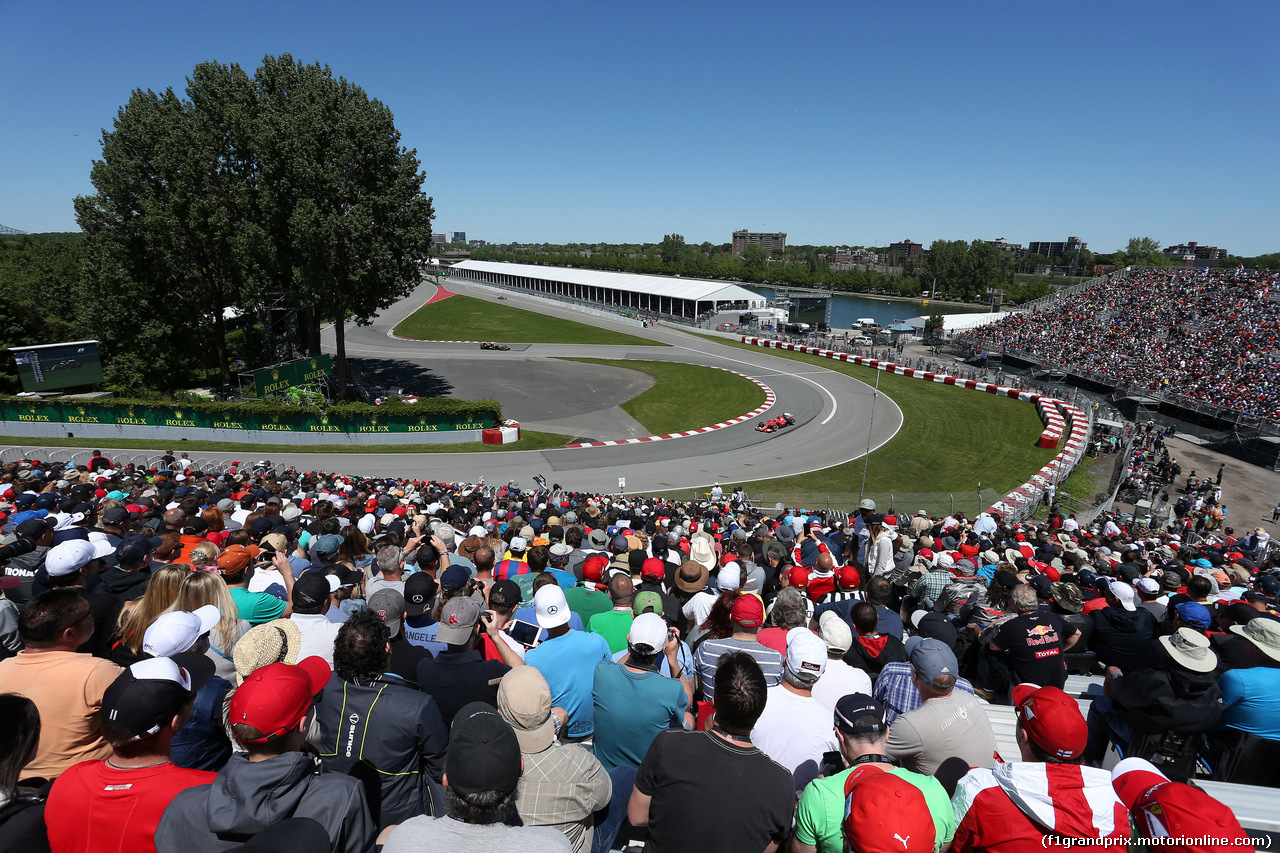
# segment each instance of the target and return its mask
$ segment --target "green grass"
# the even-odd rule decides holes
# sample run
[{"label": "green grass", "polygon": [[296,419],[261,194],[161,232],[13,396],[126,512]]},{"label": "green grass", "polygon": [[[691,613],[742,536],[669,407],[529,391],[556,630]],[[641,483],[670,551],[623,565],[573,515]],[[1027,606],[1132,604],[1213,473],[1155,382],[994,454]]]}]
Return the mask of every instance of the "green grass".
[{"label": "green grass", "polygon": [[549,343],[642,346],[666,346],[666,344],[586,324],[461,295],[455,295],[438,302],[420,308],[395,327],[394,334],[418,340],[475,340],[508,343]]},{"label": "green grass", "polygon": [[708,367],[670,362],[575,358],[565,360],[619,367],[643,372],[655,378],[655,384],[636,397],[622,404],[621,408],[657,436],[704,427],[746,414],[762,405],[766,398],[764,390],[752,382],[728,372]]},{"label": "green grass", "polygon": [[522,430],[520,439],[515,445],[487,445],[480,442],[471,442],[456,444],[356,444],[350,445],[262,444],[208,441],[189,441],[138,439],[82,439],[44,438],[25,436],[0,436],[0,444],[23,447],[70,447],[91,449],[144,450],[169,448],[189,452],[219,452],[259,454],[270,458],[271,454],[290,453],[349,453],[353,454],[498,452],[516,450],[539,450],[563,447],[570,439],[568,435]]},{"label": "green grass", "polygon": [[[881,372],[879,389],[899,406],[903,414],[903,426],[895,437],[872,454],[867,469],[867,493],[975,493],[979,486],[1004,493],[1022,483],[1057,453],[1034,446],[1043,426],[1034,406],[1022,402]],[[860,459],[808,474],[743,483],[748,492],[791,493],[859,493],[865,461]],[[876,370],[806,354],[762,348],[736,342],[719,341],[729,346],[773,355],[841,372],[874,386]]]}]

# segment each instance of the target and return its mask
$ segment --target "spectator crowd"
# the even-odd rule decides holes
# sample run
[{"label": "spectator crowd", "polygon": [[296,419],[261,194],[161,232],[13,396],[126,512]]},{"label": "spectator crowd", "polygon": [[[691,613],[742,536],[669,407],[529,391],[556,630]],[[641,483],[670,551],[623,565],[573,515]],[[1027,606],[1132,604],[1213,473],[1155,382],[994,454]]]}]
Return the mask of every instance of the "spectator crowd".
[{"label": "spectator crowd", "polygon": [[1093,375],[1123,388],[1166,394],[1189,406],[1218,406],[1272,421],[1280,421],[1280,311],[1275,274],[1267,271],[1179,269],[1142,270],[1095,285],[1055,302],[1050,309],[1010,314],[993,323],[962,333],[958,340],[986,350],[1036,358],[1071,371]]},{"label": "spectator crowd", "polygon": [[[1199,776],[1280,785],[1280,559],[1212,529],[1192,547],[1177,533],[1127,527],[1110,518],[1088,528],[1055,512],[1050,522],[1012,524],[996,515],[892,516],[865,500],[855,514],[752,509],[740,489],[699,503],[310,472],[204,474],[191,464],[117,468],[98,453],[88,466],[20,460],[0,470],[0,566],[0,851],[470,851],[750,851],[1017,851],[1066,842],[1218,836],[1223,850],[1246,837],[1231,810],[1189,783]],[[1152,435],[1129,476],[1166,480],[1171,469]],[[1102,691],[1084,708],[1068,687],[1068,673],[1101,675]],[[1013,719],[1013,747],[996,736],[1003,714]]]}]

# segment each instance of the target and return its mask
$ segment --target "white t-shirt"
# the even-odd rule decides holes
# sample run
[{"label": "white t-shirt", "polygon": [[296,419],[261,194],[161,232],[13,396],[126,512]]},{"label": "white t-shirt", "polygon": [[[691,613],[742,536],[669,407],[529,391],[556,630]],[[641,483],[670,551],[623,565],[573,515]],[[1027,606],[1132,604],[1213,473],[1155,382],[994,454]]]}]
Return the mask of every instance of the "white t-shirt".
[{"label": "white t-shirt", "polygon": [[288,618],[298,626],[301,636],[300,648],[297,660],[302,660],[311,656],[320,656],[331,668],[333,663],[334,643],[342,624],[332,622],[324,614],[300,614],[294,613]]},{"label": "white t-shirt", "polygon": [[752,743],[792,774],[803,764],[812,760],[815,772],[824,752],[838,750],[838,745],[834,732],[832,712],[812,697],[804,697],[792,692],[782,683],[768,688],[766,707],[751,734]]},{"label": "white t-shirt", "polygon": [[851,666],[839,659],[828,659],[825,671],[812,690],[813,698],[832,714],[839,699],[846,695],[857,693],[872,695],[872,683],[868,674],[862,670]]}]

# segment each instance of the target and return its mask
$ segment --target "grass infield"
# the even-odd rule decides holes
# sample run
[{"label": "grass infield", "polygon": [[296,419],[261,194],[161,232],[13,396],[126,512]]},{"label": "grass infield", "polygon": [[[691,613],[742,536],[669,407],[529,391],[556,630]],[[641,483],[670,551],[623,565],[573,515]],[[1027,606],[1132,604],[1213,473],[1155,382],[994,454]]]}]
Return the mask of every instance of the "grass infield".
[{"label": "grass infield", "polygon": [[455,453],[539,450],[563,447],[572,437],[559,434],[522,430],[520,439],[515,445],[489,445],[478,442],[454,444],[357,444],[347,445],[261,444],[207,441],[168,441],[159,443],[151,439],[108,439],[87,441],[83,439],[43,438],[24,436],[0,436],[0,444],[21,447],[56,447],[95,448],[105,450],[157,450],[169,448],[190,453],[205,452],[244,453],[271,458],[272,454],[289,453],[372,454],[395,453]]},{"label": "grass infield", "polygon": [[419,340],[471,340],[516,343],[584,344],[639,346],[666,346],[666,344],[574,321],[533,312],[498,303],[457,294],[422,307],[395,327],[394,335]]},{"label": "grass infield", "polygon": [[764,390],[754,383],[725,371],[703,366],[661,361],[612,360],[584,358],[573,358],[564,360],[612,366],[640,371],[655,377],[654,385],[636,397],[621,404],[621,408],[655,435],[663,435],[705,427],[746,414],[762,405],[767,397]]},{"label": "grass infield", "polygon": [[[1034,405],[1005,398],[881,372],[879,389],[900,407],[904,423],[896,436],[872,454],[868,465],[866,492],[974,492],[979,481],[984,489],[994,488],[1003,494],[1019,485],[1056,455],[1056,451],[1034,446],[1043,426]],[[773,493],[860,492],[864,461],[859,459],[808,474],[742,483],[747,490]],[[877,370],[802,353],[770,349],[716,339],[727,346],[774,355],[844,373],[874,387]]]}]

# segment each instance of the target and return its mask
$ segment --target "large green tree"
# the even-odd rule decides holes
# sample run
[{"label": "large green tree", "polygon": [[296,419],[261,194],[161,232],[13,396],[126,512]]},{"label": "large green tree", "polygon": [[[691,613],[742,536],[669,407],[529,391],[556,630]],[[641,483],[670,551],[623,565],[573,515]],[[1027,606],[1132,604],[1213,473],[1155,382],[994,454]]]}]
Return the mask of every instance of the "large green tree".
[{"label": "large green tree", "polygon": [[103,331],[108,379],[126,387],[171,387],[189,377],[193,367],[217,367],[224,383],[232,380],[223,310],[231,306],[250,311],[280,291],[293,291],[308,308],[307,337],[315,352],[321,323],[334,322],[338,346],[337,381],[346,387],[345,321],[365,322],[413,289],[430,244],[431,200],[424,195],[416,153],[403,148],[390,110],[320,64],[305,66],[285,55],[267,58],[252,78],[236,65],[200,64],[188,80],[184,99],[173,92],[135,91],[103,138],[103,155],[90,174],[97,193],[76,199],[77,218],[86,234],[84,296],[114,315],[136,319]]}]

